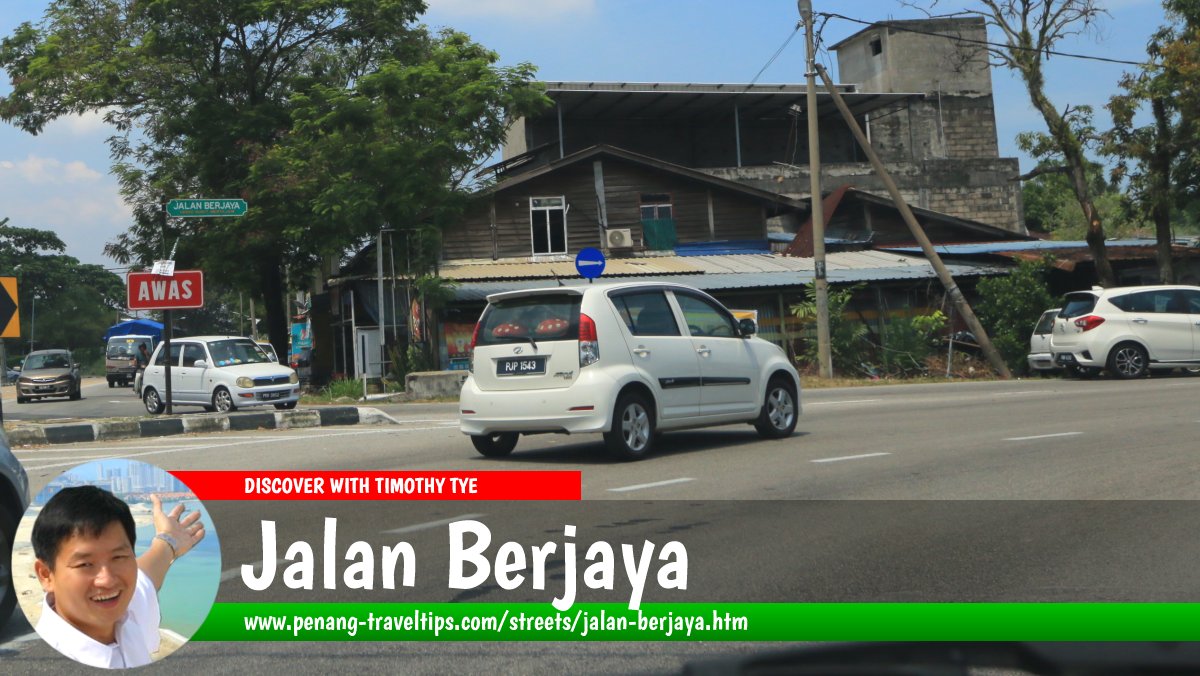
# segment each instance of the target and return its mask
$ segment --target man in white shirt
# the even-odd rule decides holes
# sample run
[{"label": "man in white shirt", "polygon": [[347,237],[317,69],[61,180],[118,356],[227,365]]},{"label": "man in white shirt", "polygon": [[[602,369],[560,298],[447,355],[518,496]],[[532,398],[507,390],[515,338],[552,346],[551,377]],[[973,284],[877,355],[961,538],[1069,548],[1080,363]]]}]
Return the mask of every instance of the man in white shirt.
[{"label": "man in white shirt", "polygon": [[36,631],[49,644],[76,661],[100,668],[123,668],[147,665],[158,648],[160,615],[157,594],[173,561],[188,551],[205,536],[198,511],[183,518],[183,504],[165,515],[157,496],[152,496],[156,535],[147,551],[135,559],[136,527],[128,506],[113,494],[94,486],[65,488],[50,499],[38,515],[31,537],[36,558],[35,573],[46,594]]}]

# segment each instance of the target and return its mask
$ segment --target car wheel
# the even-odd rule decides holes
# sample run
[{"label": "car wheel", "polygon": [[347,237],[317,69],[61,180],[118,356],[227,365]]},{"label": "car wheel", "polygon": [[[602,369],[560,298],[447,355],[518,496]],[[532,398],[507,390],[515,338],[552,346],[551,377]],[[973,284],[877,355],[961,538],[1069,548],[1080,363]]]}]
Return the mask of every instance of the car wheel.
[{"label": "car wheel", "polygon": [[603,435],[608,450],[623,460],[637,460],[646,456],[653,444],[655,436],[655,426],[654,415],[650,406],[642,395],[635,393],[628,393],[618,398],[611,429]]},{"label": "car wheel", "polygon": [[518,440],[518,433],[494,433],[489,435],[472,435],[471,440],[474,447],[481,454],[487,457],[501,457],[506,456],[514,450]]},{"label": "car wheel", "polygon": [[1183,367],[1182,372],[1186,375],[1191,376],[1195,376],[1200,375],[1200,367]]},{"label": "car wheel", "polygon": [[290,410],[295,409],[298,403],[297,401],[291,401],[289,402],[278,403],[274,405],[276,409],[281,410]]},{"label": "car wheel", "polygon": [[1115,347],[1109,355],[1108,364],[1108,370],[1115,377],[1121,379],[1133,379],[1145,376],[1149,370],[1149,363],[1148,356],[1144,348],[1134,343],[1122,343]]},{"label": "car wheel", "polygon": [[70,400],[77,400],[81,399],[81,383],[76,383],[76,384],[72,391],[70,392],[69,397]]},{"label": "car wheel", "polygon": [[0,508],[0,625],[4,624],[12,614],[16,603],[16,595],[13,583],[13,573],[11,565],[11,556],[17,525],[17,515],[11,514],[4,508]]},{"label": "car wheel", "polygon": [[17,404],[23,404],[27,403],[28,399],[25,397],[17,396],[16,400]]},{"label": "car wheel", "polygon": [[147,411],[152,415],[156,415],[163,412],[165,405],[158,393],[153,387],[148,387],[144,389],[143,402]]},{"label": "car wheel", "polygon": [[767,387],[764,403],[758,419],[754,424],[760,436],[769,439],[775,439],[789,437],[794,431],[797,423],[796,404],[796,397],[794,386],[785,378],[777,377],[771,379]]},{"label": "car wheel", "polygon": [[212,403],[213,407],[217,412],[226,413],[236,411],[237,407],[229,391],[224,387],[218,387],[214,392],[212,398]]},{"label": "car wheel", "polygon": [[107,380],[108,386],[110,389],[116,387],[116,383],[113,378],[112,380],[111,378]]}]

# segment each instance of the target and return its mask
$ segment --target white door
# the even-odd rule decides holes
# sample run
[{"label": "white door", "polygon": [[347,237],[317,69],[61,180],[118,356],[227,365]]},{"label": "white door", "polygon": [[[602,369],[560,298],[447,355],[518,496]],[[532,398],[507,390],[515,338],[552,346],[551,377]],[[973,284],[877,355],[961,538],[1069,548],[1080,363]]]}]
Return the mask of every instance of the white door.
[{"label": "white door", "polygon": [[354,346],[354,370],[355,378],[360,378],[365,374],[368,378],[380,377],[382,373],[382,359],[380,333],[379,328],[356,328]]},{"label": "white door", "polygon": [[624,338],[630,352],[633,364],[650,385],[661,405],[661,416],[664,421],[695,416],[699,413],[700,399],[700,373],[698,359],[689,339],[679,325],[675,314],[663,290],[645,290],[611,294],[610,298],[624,325]]},{"label": "white door", "polygon": [[204,388],[204,379],[205,367],[196,368],[195,363],[202,360],[207,362],[208,358],[205,348],[200,343],[182,343],[182,358],[178,370],[173,369],[172,374],[174,397],[174,401],[204,402],[208,400],[208,395]]},{"label": "white door", "polygon": [[733,316],[723,307],[702,296],[675,290],[674,296],[679,306],[688,329],[692,346],[699,360],[701,381],[701,399],[700,406],[702,415],[718,415],[749,412],[757,409],[756,396],[761,387],[759,380],[760,365],[750,348],[748,340],[739,336]]},{"label": "white door", "polygon": [[1167,362],[1191,360],[1193,351],[1193,320],[1187,309],[1186,301],[1179,291],[1164,289],[1138,292],[1112,298],[1109,302],[1125,311],[1131,332],[1140,338],[1148,348],[1151,361]]}]

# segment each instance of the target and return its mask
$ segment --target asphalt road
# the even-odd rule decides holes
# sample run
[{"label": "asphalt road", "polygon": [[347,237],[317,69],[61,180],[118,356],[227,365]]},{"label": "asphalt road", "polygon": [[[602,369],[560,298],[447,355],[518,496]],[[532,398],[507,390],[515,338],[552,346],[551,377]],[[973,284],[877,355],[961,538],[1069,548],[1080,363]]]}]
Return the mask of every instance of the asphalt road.
[{"label": "asphalt road", "polygon": [[[104,378],[84,378],[82,385],[82,399],[72,401],[65,397],[37,399],[18,405],[15,399],[15,386],[10,385],[2,388],[3,413],[5,421],[31,421],[48,422],[58,420],[138,416],[147,413],[130,387],[109,388]],[[202,411],[197,407],[187,407],[187,410]]]},{"label": "asphalt road", "polygon": [[[554,569],[545,591],[505,591],[491,583],[465,593],[446,588],[445,519],[472,515],[493,529],[494,538],[530,545],[563,538],[563,524],[577,525],[580,545],[597,540],[637,544],[677,539],[689,549],[691,583],[686,594],[647,588],[647,601],[1200,601],[1195,524],[1200,521],[1200,482],[1194,472],[1200,378],[1163,378],[1133,382],[1056,380],[820,390],[803,393],[805,410],[795,437],[763,442],[746,426],[667,434],[655,456],[639,463],[613,463],[602,451],[599,437],[538,436],[522,438],[514,455],[501,461],[481,458],[455,429],[453,405],[401,405],[387,408],[403,425],[208,435],[19,450],[36,489],[73,465],[103,457],[131,457],[170,469],[580,469],[584,503],[492,503],[210,502],[229,579],[222,584],[219,600],[376,600],[369,592],[313,592],[301,598],[277,585],[257,596],[239,582],[237,570],[265,558],[257,526],[264,518],[278,522],[281,547],[296,538],[319,542],[321,518],[339,518],[339,542],[395,543],[398,529],[417,551],[421,584],[397,600],[547,601],[566,584],[562,567]],[[153,669],[326,673],[333,668],[375,672],[618,673],[675,670],[690,659],[770,648],[759,644],[262,644],[191,644]],[[0,637],[0,659],[20,673],[62,673],[68,663],[30,634],[26,623],[13,621]],[[581,600],[624,600],[626,584],[610,592],[581,592]]]}]

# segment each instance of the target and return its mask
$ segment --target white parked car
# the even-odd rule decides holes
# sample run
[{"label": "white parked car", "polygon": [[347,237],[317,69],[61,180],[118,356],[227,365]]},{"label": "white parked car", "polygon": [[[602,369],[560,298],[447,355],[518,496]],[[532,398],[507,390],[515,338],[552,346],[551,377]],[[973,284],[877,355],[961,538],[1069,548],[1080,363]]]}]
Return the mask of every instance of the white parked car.
[{"label": "white parked car", "polygon": [[1050,346],[1055,362],[1086,378],[1106,368],[1113,377],[1125,379],[1145,376],[1152,370],[1167,370],[1182,367],[1192,370],[1200,364],[1200,286],[1144,286],[1140,287],[1099,288],[1066,294],[1063,308],[1056,320]]},{"label": "white parked car", "polygon": [[1055,370],[1061,367],[1054,362],[1053,354],[1050,349],[1050,342],[1056,319],[1062,308],[1054,308],[1044,312],[1036,324],[1030,339],[1030,351],[1026,358],[1031,372],[1042,372]]},{"label": "white parked car", "polygon": [[[250,338],[223,336],[202,336],[172,339],[170,346],[172,405],[199,405],[211,411],[227,412],[250,406],[273,405],[279,409],[294,409],[300,398],[299,380],[295,370],[272,359]],[[143,375],[139,394],[148,412],[156,415],[164,410],[166,401],[164,343],[159,343]]]},{"label": "white parked car", "polygon": [[492,457],[508,455],[522,433],[603,433],[607,447],[624,460],[645,457],[660,431],[733,423],[751,423],[766,439],[791,436],[801,413],[799,376],[781,348],[756,336],[753,320],[737,320],[723,305],[699,290],[678,284],[632,282],[505,292],[492,295],[474,331],[471,372],[460,393],[460,427],[481,454]]}]

